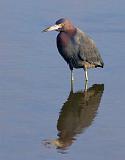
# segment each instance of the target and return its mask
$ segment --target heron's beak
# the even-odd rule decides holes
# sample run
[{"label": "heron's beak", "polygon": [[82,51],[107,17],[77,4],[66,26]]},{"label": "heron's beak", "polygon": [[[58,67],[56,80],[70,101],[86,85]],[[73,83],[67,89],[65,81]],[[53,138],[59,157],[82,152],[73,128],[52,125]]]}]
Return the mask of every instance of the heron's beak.
[{"label": "heron's beak", "polygon": [[57,25],[51,26],[41,31],[44,32],[45,32],[57,30],[63,27],[61,26],[63,25],[59,24]]}]

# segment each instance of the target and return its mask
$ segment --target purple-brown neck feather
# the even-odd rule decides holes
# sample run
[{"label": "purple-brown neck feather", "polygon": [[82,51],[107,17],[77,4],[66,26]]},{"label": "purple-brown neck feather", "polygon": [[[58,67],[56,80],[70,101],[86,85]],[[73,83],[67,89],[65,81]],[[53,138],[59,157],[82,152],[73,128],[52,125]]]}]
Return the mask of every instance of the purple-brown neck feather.
[{"label": "purple-brown neck feather", "polygon": [[57,37],[57,42],[58,46],[61,46],[59,47],[63,46],[65,46],[63,47],[67,46],[68,43],[70,38],[65,32],[60,32]]}]

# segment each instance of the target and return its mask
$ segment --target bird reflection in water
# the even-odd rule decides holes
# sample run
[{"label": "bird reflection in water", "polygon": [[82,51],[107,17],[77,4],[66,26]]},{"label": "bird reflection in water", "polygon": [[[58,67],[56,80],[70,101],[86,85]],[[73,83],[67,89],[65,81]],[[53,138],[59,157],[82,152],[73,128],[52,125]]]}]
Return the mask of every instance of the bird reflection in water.
[{"label": "bird reflection in water", "polygon": [[91,125],[93,121],[96,116],[97,112],[101,99],[104,89],[104,84],[95,84],[86,91],[83,92],[81,91],[74,93],[72,92],[71,91],[67,100],[62,107],[57,124],[58,134],[58,138],[53,140],[46,140],[44,141],[44,145],[48,147],[53,146],[54,146],[62,152],[66,150],[76,139],[77,135],[83,133],[87,127],[91,126]]}]

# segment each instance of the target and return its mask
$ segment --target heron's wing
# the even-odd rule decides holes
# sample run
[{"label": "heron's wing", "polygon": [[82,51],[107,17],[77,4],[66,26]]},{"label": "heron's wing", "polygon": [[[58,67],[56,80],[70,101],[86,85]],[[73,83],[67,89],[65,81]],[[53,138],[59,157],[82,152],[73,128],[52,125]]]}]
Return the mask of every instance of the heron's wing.
[{"label": "heron's wing", "polygon": [[78,31],[77,33],[79,38],[78,40],[79,46],[79,51],[78,55],[80,59],[91,64],[94,64],[96,68],[98,66],[103,67],[104,64],[99,52],[93,40],[83,32],[79,30]]}]

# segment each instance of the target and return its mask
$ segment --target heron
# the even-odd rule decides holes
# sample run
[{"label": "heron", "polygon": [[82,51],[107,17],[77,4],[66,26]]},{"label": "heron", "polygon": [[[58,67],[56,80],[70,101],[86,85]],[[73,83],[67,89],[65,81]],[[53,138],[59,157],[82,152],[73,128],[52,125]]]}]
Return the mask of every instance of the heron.
[{"label": "heron", "polygon": [[77,27],[74,26],[72,22],[68,19],[64,18],[60,18],[62,19],[57,20],[55,24],[55,25],[45,28],[47,29],[42,30],[43,32],[54,31],[58,31],[59,33],[56,38],[57,46],[59,52],[64,59],[67,63],[68,64],[71,71],[71,87],[72,89],[74,78],[73,73],[73,69],[76,68],[76,69],[81,68],[85,69],[84,70],[85,76],[85,89],[87,89],[88,79],[88,69],[92,68],[96,68],[99,67],[103,68],[104,64],[99,51],[95,43],[92,38],[91,38],[84,32]]}]

